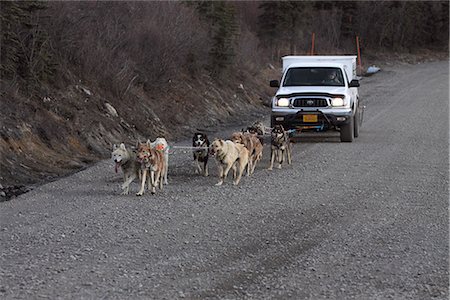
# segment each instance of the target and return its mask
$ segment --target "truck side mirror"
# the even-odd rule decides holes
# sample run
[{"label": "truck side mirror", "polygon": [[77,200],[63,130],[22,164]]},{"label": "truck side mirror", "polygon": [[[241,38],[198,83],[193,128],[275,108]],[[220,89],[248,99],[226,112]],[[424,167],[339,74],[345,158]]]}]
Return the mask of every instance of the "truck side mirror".
[{"label": "truck side mirror", "polygon": [[360,80],[354,80],[356,79],[352,80],[349,84],[350,89],[351,88],[354,87],[358,87],[360,86],[359,81]]},{"label": "truck side mirror", "polygon": [[270,83],[270,87],[279,87],[280,85],[278,80],[271,80]]}]

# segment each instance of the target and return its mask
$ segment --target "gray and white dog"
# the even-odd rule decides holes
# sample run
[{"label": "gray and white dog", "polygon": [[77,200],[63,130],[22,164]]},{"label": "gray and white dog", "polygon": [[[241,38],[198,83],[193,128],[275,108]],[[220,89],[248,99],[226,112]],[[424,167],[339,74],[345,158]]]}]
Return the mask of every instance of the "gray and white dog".
[{"label": "gray and white dog", "polygon": [[128,150],[123,142],[118,147],[115,143],[113,146],[113,150],[111,155],[112,159],[115,163],[115,172],[117,173],[119,168],[122,169],[124,181],[121,187],[123,191],[122,190],[122,195],[127,195],[129,192],[129,186],[134,179],[141,177],[140,170],[140,165],[136,159],[137,156],[135,152],[129,149]]}]

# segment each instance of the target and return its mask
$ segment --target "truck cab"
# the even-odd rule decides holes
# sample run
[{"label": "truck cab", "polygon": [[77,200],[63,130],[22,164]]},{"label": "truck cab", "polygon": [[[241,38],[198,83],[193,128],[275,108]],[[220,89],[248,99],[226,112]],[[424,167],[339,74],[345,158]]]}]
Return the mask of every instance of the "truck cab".
[{"label": "truck cab", "polygon": [[352,142],[358,135],[363,116],[363,107],[358,94],[359,81],[356,76],[356,56],[287,56],[282,58],[283,62],[283,69],[281,81],[271,80],[270,86],[279,88],[272,100],[271,127],[280,124],[287,130],[292,132],[336,130],[340,132],[340,138],[342,142]]}]

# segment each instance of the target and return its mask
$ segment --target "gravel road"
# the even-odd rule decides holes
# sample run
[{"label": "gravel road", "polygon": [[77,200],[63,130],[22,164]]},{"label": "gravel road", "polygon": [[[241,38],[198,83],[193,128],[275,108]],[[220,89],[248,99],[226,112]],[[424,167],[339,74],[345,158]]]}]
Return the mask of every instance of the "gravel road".
[{"label": "gravel road", "polygon": [[[170,157],[169,185],[155,195],[146,194],[142,197],[119,195],[121,178],[110,161],[103,161],[86,170],[40,187],[11,201],[0,203],[0,298],[5,299],[243,299],[449,299],[448,247],[449,229],[448,193],[449,73],[448,62],[435,62],[417,65],[399,65],[384,67],[381,73],[362,79],[360,93],[367,107],[359,137],[352,143],[340,143],[338,134],[330,133],[300,138],[294,146],[293,165],[268,171],[269,151],[266,143],[264,157],[252,177],[244,177],[238,187],[233,186],[230,179],[224,186],[213,186],[217,182],[215,162],[210,163],[210,177],[195,176],[191,154],[179,150]],[[229,128],[209,135],[225,137],[233,130]],[[135,182],[131,188],[135,193],[139,187]],[[190,145],[188,141],[177,145]]]}]

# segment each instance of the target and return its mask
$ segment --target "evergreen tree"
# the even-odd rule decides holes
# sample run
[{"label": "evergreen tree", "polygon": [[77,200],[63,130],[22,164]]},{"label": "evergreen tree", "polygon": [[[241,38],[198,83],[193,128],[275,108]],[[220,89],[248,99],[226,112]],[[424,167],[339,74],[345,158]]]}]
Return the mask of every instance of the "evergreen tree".
[{"label": "evergreen tree", "polygon": [[290,54],[295,54],[297,51],[297,46],[301,43],[300,39],[311,19],[310,12],[312,9],[312,3],[293,1],[282,1],[278,2],[264,2],[259,6],[262,12],[258,19],[259,29],[258,35],[262,42],[270,47],[272,56],[273,59],[280,56],[279,50],[288,45]]},{"label": "evergreen tree", "polygon": [[200,1],[198,2],[194,2],[193,4],[205,22],[209,23],[210,27],[209,34],[213,41],[213,44],[209,52],[211,60],[210,69],[214,74],[220,74],[232,64],[235,56],[235,49],[238,32],[238,25],[236,21],[236,14],[233,4],[225,1]]},{"label": "evergreen tree", "polygon": [[259,5],[259,7],[262,11],[261,15],[258,18],[258,36],[260,40],[264,47],[268,47],[272,56],[272,59],[274,59],[278,56],[277,53],[283,41],[283,37],[282,35],[285,31],[283,18],[282,3],[280,2],[264,2]]}]

